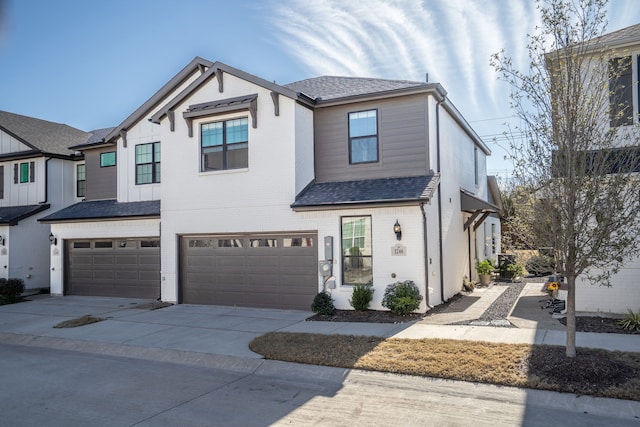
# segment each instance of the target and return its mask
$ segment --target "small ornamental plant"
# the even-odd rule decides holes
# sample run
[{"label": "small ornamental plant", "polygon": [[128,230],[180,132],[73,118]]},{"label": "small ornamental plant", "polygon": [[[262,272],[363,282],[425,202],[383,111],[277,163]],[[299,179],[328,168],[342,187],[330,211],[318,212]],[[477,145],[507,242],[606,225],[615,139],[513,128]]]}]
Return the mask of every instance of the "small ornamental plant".
[{"label": "small ornamental plant", "polygon": [[335,308],[332,297],[326,292],[319,292],[315,297],[311,306],[312,312],[323,315],[333,315],[336,309]]},{"label": "small ornamental plant", "polygon": [[478,274],[481,275],[490,275],[494,270],[494,266],[491,260],[487,259],[484,259],[486,260],[476,262],[476,269]]},{"label": "small ornamental plant", "polygon": [[392,313],[400,315],[405,315],[410,313],[419,308],[421,302],[423,297],[421,296],[418,288],[413,281],[409,280],[408,281],[398,282],[388,285],[385,291],[382,302],[382,306],[389,309]]},{"label": "small ornamental plant", "polygon": [[350,305],[357,311],[364,311],[368,310],[370,304],[373,298],[374,288],[370,285],[360,284],[353,287],[352,297],[349,301]]}]

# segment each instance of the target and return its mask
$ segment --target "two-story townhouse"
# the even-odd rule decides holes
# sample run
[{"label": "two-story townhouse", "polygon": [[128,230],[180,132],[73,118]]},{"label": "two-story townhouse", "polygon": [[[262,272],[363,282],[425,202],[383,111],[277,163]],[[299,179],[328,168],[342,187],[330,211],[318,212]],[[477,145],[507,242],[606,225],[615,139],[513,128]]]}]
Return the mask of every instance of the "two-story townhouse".
[{"label": "two-story townhouse", "polygon": [[160,298],[160,181],[161,127],[148,121],[148,117],[207,70],[212,63],[201,58],[196,58],[188,64],[147,101],[115,127],[105,129],[93,139],[71,147],[84,154],[85,195],[84,200],[45,217],[40,221],[51,225],[51,232],[56,240],[51,257],[51,293],[55,295],[85,295],[148,298]]},{"label": "two-story townhouse", "polygon": [[[609,117],[603,125],[617,132],[622,145],[633,144],[637,147],[640,142],[640,23],[605,35],[591,41],[594,50],[586,49],[586,54],[593,53],[599,57],[601,52],[608,52],[609,85],[606,89],[609,93]],[[637,284],[640,274],[640,258],[627,260],[621,271],[612,278],[611,287],[594,286],[584,277],[579,277],[576,281],[576,310],[587,312],[602,312],[625,313],[629,309],[636,311],[640,306],[640,295]]]},{"label": "two-story townhouse", "polygon": [[83,196],[76,187],[76,166],[82,162],[83,156],[67,147],[86,141],[92,134],[64,125],[8,112],[0,111],[0,277],[23,279],[27,290],[49,288],[50,282],[50,226],[38,223],[38,219],[49,213],[76,202]]},{"label": "two-story townhouse", "polygon": [[[485,156],[490,153],[437,84],[388,80],[323,77],[281,86],[218,62],[212,63],[197,58],[97,145],[81,147],[87,159],[87,200],[46,218],[58,238],[64,241],[64,255],[52,267],[56,293],[124,295],[122,271],[132,275],[131,288],[143,286],[133,277],[141,272],[142,241],[160,240],[160,249],[156,248],[157,296],[172,302],[303,309],[308,310],[315,294],[324,288],[331,292],[339,308],[348,308],[354,283],[371,283],[375,289],[374,308],[378,308],[386,285],[397,280],[414,280],[426,297],[421,310],[440,303],[459,291],[464,277],[475,276],[473,262],[499,251],[499,229],[491,215],[500,209],[489,201]],[[93,200],[90,188],[101,162],[96,159],[106,155],[115,166],[116,191]],[[135,233],[138,258],[117,255]],[[152,220],[133,208],[159,200],[159,207]],[[157,172],[162,183],[159,196],[151,184],[138,182],[155,178]],[[117,205],[138,216],[131,219],[108,210]],[[91,281],[93,289],[81,288]]]}]

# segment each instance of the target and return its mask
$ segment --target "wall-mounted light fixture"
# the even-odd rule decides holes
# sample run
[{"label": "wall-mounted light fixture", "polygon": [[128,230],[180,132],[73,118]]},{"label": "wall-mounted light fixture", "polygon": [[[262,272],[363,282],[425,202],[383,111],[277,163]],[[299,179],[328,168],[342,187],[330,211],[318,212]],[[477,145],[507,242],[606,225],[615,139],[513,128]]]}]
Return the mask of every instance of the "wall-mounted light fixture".
[{"label": "wall-mounted light fixture", "polygon": [[1,235],[0,236],[0,244],[1,246],[5,246],[5,237]]},{"label": "wall-mounted light fixture", "polygon": [[393,227],[394,234],[395,232],[397,239],[397,240],[401,240],[402,236],[402,231],[401,226],[398,221],[397,219]]},{"label": "wall-mounted light fixture", "polygon": [[54,236],[53,233],[50,233],[49,240],[51,243],[51,245],[57,246],[57,237]]}]

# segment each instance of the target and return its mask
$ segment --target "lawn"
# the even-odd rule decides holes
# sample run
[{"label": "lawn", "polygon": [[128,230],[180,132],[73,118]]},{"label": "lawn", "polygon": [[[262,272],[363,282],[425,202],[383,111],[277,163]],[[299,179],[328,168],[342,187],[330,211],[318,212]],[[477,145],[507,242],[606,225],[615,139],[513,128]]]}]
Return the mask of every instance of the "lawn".
[{"label": "lawn", "polygon": [[387,339],[375,337],[274,332],[255,338],[250,344],[251,350],[269,359],[308,364],[386,372],[556,391],[587,395],[640,401],[640,353],[620,352],[579,348],[577,358],[572,359],[564,357],[564,347],[522,344],[507,344],[439,339]]}]

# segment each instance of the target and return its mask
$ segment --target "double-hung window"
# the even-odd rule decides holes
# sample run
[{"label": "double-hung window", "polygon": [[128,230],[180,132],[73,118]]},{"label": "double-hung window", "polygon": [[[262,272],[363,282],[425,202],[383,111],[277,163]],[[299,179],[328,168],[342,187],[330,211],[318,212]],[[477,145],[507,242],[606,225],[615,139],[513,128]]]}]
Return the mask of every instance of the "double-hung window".
[{"label": "double-hung window", "polygon": [[160,183],[160,142],[153,142],[155,143],[140,144],[135,147],[136,180],[136,185],[155,183]]},{"label": "double-hung window", "polygon": [[85,197],[86,191],[86,164],[77,164],[76,167],[76,196],[80,198],[81,197]]},{"label": "double-hung window", "polygon": [[[609,102],[610,126],[615,127],[631,125],[634,123],[634,81],[637,87],[638,78],[634,79],[633,73],[633,56],[628,56],[620,57],[609,60]],[[640,109],[640,100],[638,99],[640,94],[640,88],[636,87],[635,92],[637,107],[635,107]],[[636,56],[636,66],[638,59],[640,56]],[[639,110],[635,114],[638,114]]]},{"label": "double-hung window", "polygon": [[351,164],[361,163],[378,162],[378,140],[377,117],[377,110],[369,110],[367,111],[349,113],[348,121],[349,123],[349,160]]},{"label": "double-hung window", "polygon": [[248,118],[241,118],[210,123],[201,124],[201,171],[213,171],[248,168]]},{"label": "double-hung window", "polygon": [[372,232],[370,216],[358,216],[354,217],[342,217],[341,224],[343,284],[347,285],[372,284],[373,280],[372,269],[372,247],[371,240]]}]

